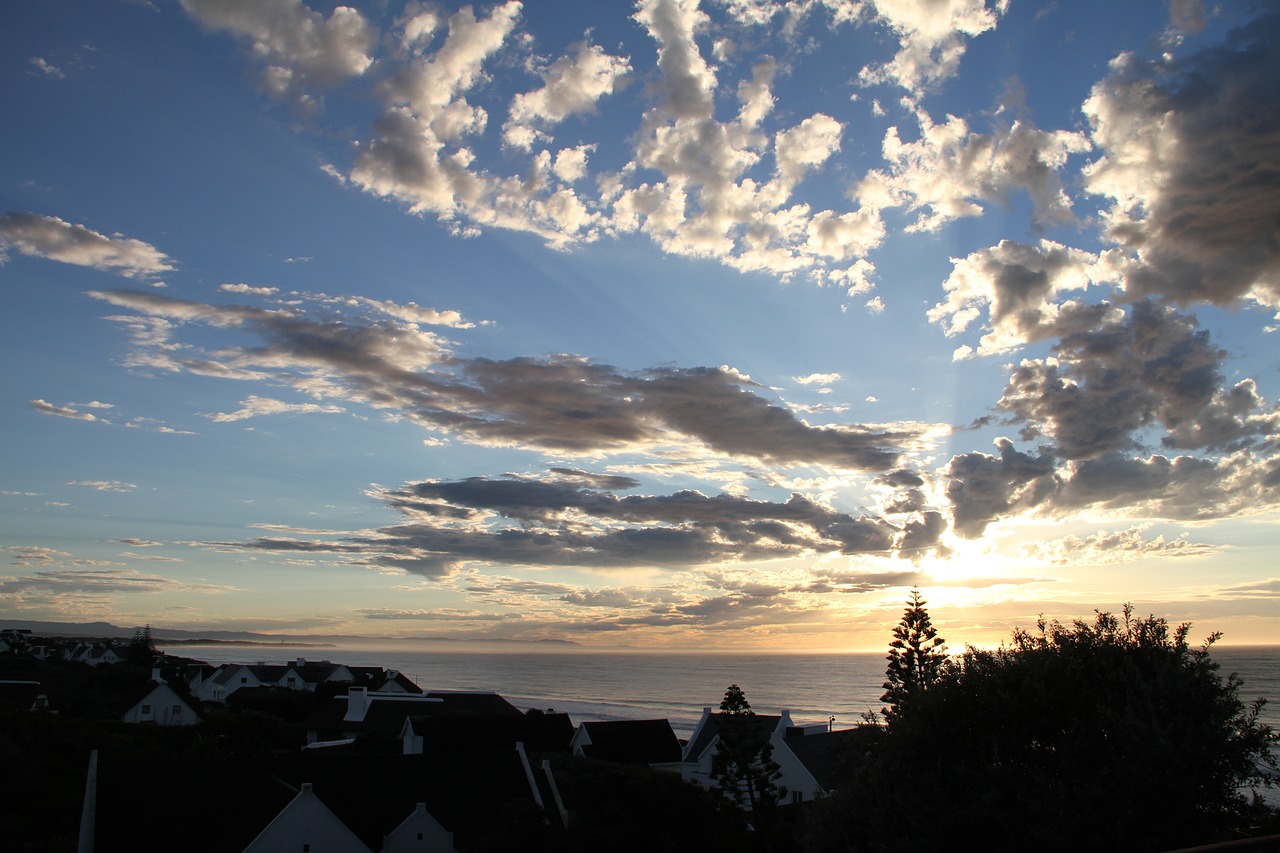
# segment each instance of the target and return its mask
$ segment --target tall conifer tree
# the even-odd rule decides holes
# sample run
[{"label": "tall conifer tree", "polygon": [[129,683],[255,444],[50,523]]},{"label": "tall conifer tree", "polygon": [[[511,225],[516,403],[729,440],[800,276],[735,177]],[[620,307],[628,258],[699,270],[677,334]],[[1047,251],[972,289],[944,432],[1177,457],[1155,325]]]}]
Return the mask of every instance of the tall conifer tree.
[{"label": "tall conifer tree", "polygon": [[918,589],[913,589],[902,619],[895,629],[887,658],[886,680],[883,686],[886,691],[880,700],[889,704],[885,711],[885,718],[890,722],[902,714],[915,695],[926,690],[940,679],[947,658],[944,639],[938,636]]},{"label": "tall conifer tree", "polygon": [[741,805],[747,807],[758,816],[765,816],[787,791],[775,783],[783,775],[780,767],[773,759],[769,732],[760,726],[743,691],[737,684],[731,684],[727,689],[718,714],[719,739],[713,769],[722,791]]}]

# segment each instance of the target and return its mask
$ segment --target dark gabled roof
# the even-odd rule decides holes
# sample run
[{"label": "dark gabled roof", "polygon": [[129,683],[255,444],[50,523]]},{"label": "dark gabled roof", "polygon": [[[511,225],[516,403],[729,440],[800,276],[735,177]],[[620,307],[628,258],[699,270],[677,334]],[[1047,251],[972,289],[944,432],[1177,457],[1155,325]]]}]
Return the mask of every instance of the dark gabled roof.
[{"label": "dark gabled roof", "polygon": [[365,686],[372,691],[382,690],[387,684],[393,682],[406,692],[420,694],[424,692],[422,688],[398,670],[386,670],[382,667],[372,666],[348,666],[347,669],[352,673],[356,686]]},{"label": "dark gabled roof", "polygon": [[[697,733],[697,737],[689,746],[688,761],[697,761],[720,733],[720,720],[727,715],[723,713],[712,713],[707,718],[705,723]],[[768,739],[777,726],[781,719],[781,715],[764,715],[754,714],[746,716],[743,720],[750,720],[750,724],[756,727],[758,736]]]},{"label": "dark gabled roof", "polygon": [[403,690],[409,693],[414,693],[419,694],[424,692],[423,689],[400,671],[394,671],[394,675],[389,672],[381,683],[373,689],[379,689],[390,683],[395,683]]},{"label": "dark gabled roof", "polygon": [[218,684],[227,684],[241,669],[248,668],[244,664],[224,664],[214,675],[210,680]]},{"label": "dark gabled roof", "polygon": [[40,696],[47,693],[46,689],[37,681],[2,680],[0,684],[0,707],[12,707],[25,711],[32,710]]},{"label": "dark gabled roof", "polygon": [[355,733],[376,732],[399,735],[405,721],[408,717],[430,713],[428,709],[440,704],[394,698],[389,698],[384,694],[369,694],[369,705],[362,720],[345,720],[349,705],[348,696],[344,694],[331,699],[301,723],[304,729],[322,732],[351,732]]},{"label": "dark gabled roof", "polygon": [[522,716],[522,712],[499,694],[492,692],[470,692],[432,691],[425,694],[431,698],[437,698],[444,701],[439,710],[430,711],[425,715],[434,716],[466,716],[470,715],[481,716]]},{"label": "dark gabled roof", "polygon": [[244,849],[298,793],[287,783],[270,775],[259,763],[242,760],[190,760],[113,761],[100,757],[98,773],[95,843],[98,850],[136,849],[142,836],[155,839],[182,839],[181,848],[188,853],[215,853]]},{"label": "dark gabled roof", "polygon": [[[320,684],[328,680],[335,672],[343,667],[337,664],[316,662],[318,663],[307,663],[301,666],[293,665],[286,665],[283,669],[295,671],[307,684]],[[280,677],[284,677],[283,671]]]},{"label": "dark gabled roof", "polygon": [[505,715],[491,716],[414,716],[410,718],[415,734],[422,737],[423,751],[428,753],[472,750],[513,749],[516,743],[524,743],[526,753],[567,752],[574,732],[572,721],[567,714],[544,714],[538,713],[515,716]]},{"label": "dark gabled roof", "polygon": [[806,768],[823,788],[829,791],[839,784],[839,780],[849,772],[871,747],[873,739],[881,733],[874,727],[859,727],[852,729],[806,735],[789,736],[784,739],[784,744]]},{"label": "dark gabled roof", "polygon": [[249,669],[259,681],[266,683],[275,683],[282,679],[291,667],[283,665],[265,664],[255,664],[248,667]]},{"label": "dark gabled roof", "polygon": [[490,828],[505,803],[516,801],[532,802],[532,795],[522,762],[514,748],[488,752],[442,753],[414,756],[338,756],[308,755],[294,768],[277,772],[281,777],[296,782],[311,781],[317,795],[373,850],[381,849],[382,839],[412,813],[417,802],[424,802],[429,813],[447,830],[454,833],[455,846],[464,849]]},{"label": "dark gabled roof", "polygon": [[679,762],[682,754],[681,747],[667,719],[591,722],[581,723],[592,743],[583,747],[584,756],[621,763],[643,765]]},{"label": "dark gabled roof", "polygon": [[412,813],[418,802],[453,835],[459,849],[469,846],[489,829],[507,802],[533,800],[520,756],[513,750],[413,756],[353,756],[307,755],[285,759],[250,759],[115,761],[100,759],[96,843],[100,850],[135,849],[140,837],[183,839],[181,849],[192,852],[242,850],[297,794],[303,783],[311,783],[316,796],[372,850],[381,850],[383,838]]},{"label": "dark gabled roof", "polygon": [[152,695],[156,691],[162,687],[167,688],[176,700],[180,702],[190,711],[195,712],[195,703],[182,693],[166,682],[153,679],[125,696],[119,707],[119,714],[123,715]]}]

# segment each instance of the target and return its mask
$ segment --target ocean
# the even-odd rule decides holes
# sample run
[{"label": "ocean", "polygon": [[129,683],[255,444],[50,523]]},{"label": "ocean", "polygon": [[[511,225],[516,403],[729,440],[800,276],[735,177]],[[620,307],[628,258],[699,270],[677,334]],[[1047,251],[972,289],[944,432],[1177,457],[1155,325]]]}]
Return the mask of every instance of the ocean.
[{"label": "ocean", "polygon": [[[367,641],[334,647],[195,645],[173,646],[167,652],[211,662],[284,663],[299,658],[398,669],[426,690],[469,690],[498,692],[521,709],[538,708],[568,713],[575,722],[601,720],[667,718],[679,737],[690,734],[705,706],[717,707],[728,684],[739,684],[756,713],[775,714],[788,709],[796,725],[828,723],[843,729],[858,723],[865,711],[880,709],[885,663],[885,654],[788,654],[588,652],[458,652],[406,647],[405,643]],[[1260,719],[1280,731],[1280,646],[1216,648],[1212,653],[1223,675],[1238,672],[1244,683],[1239,695],[1246,703],[1260,696],[1269,699]]]}]

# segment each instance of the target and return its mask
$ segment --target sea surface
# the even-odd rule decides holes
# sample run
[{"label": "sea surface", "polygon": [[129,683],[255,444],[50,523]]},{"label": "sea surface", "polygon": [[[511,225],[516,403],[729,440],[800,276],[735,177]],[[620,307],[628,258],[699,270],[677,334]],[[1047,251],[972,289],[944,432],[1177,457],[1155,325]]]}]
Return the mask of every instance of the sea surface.
[{"label": "sea surface", "polygon": [[[885,654],[790,654],[586,652],[505,652],[439,651],[366,641],[329,647],[198,645],[173,646],[166,651],[212,663],[286,663],[303,656],[307,660],[382,667],[401,671],[426,690],[469,690],[498,692],[521,709],[538,708],[568,713],[575,722],[601,720],[667,718],[679,737],[690,735],[704,707],[717,707],[728,684],[739,684],[756,713],[775,714],[788,709],[796,725],[833,723],[837,729],[857,724],[865,712],[880,709],[885,666]],[[1216,647],[1212,655],[1224,677],[1237,672],[1244,682],[1238,696],[1247,703],[1260,696],[1269,699],[1260,719],[1280,731],[1280,646]]]}]

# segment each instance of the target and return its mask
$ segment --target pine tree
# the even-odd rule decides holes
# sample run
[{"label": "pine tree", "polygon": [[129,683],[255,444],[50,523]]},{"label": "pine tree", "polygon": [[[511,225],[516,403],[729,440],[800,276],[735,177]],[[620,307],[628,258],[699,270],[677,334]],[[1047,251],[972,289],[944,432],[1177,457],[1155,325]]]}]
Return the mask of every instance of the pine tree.
[{"label": "pine tree", "polygon": [[151,635],[151,629],[149,623],[145,627],[136,629],[132,638],[126,650],[126,659],[133,663],[148,665],[152,663],[160,654]]},{"label": "pine tree", "polygon": [[889,704],[883,713],[889,723],[903,713],[915,695],[928,689],[939,680],[948,659],[943,638],[937,636],[937,631],[932,624],[919,590],[913,589],[902,619],[894,630],[887,660],[885,688],[886,692],[880,700]]},{"label": "pine tree", "polygon": [[744,693],[737,684],[730,684],[720,705],[718,720],[719,739],[713,767],[713,772],[722,791],[740,805],[748,808],[760,817],[768,813],[786,793],[785,788],[775,784],[782,774],[781,768],[772,758],[772,746],[769,732],[760,725]]}]

